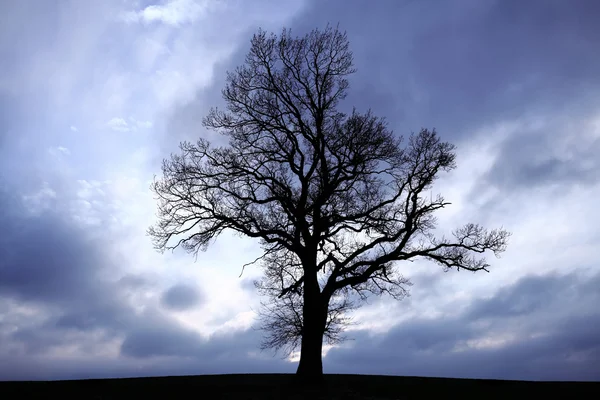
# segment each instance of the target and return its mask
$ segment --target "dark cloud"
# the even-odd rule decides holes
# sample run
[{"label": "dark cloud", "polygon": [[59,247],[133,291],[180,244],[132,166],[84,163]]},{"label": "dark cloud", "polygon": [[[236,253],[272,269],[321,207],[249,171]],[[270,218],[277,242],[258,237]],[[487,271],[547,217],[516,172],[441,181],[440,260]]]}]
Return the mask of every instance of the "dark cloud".
[{"label": "dark cloud", "polygon": [[200,303],[201,299],[198,289],[192,286],[184,284],[178,284],[171,287],[166,291],[164,293],[161,299],[162,305],[171,310],[182,311],[195,307]]},{"label": "dark cloud", "polygon": [[173,326],[172,322],[167,325],[153,324],[149,326],[137,328],[130,331],[121,346],[121,355],[139,358],[143,358],[157,356],[172,356],[185,357],[196,351],[203,344],[201,338],[198,333]]},{"label": "dark cloud", "polygon": [[[497,185],[505,189],[525,188],[559,182],[566,185],[596,182],[600,169],[595,156],[599,149],[597,140],[570,157],[559,157],[555,154],[556,138],[581,134],[572,122],[589,118],[598,108],[600,54],[595,50],[600,34],[593,16],[600,10],[596,1],[581,0],[572,3],[538,0],[524,3],[515,1],[473,0],[454,2],[384,0],[373,2],[337,0],[325,2],[309,2],[310,6],[288,25],[299,36],[314,28],[322,28],[328,23],[337,24],[348,33],[358,72],[352,76],[349,95],[342,106],[349,110],[353,105],[362,110],[372,108],[375,113],[387,118],[391,127],[399,134],[408,134],[423,127],[436,128],[443,138],[461,144],[473,140],[475,134],[488,135],[482,128],[521,118],[568,115],[571,120],[547,125],[535,135],[516,132],[504,142],[492,170],[481,185]],[[222,139],[200,128],[200,121],[210,107],[223,105],[220,92],[224,85],[225,73],[242,63],[249,44],[243,43],[232,57],[219,65],[212,85],[198,93],[195,100],[177,109],[169,122],[168,130],[191,140],[201,135],[217,141]]]},{"label": "dark cloud", "polygon": [[[0,312],[3,316],[0,326],[0,379],[56,379],[93,377],[207,373],[291,371],[291,366],[281,360],[259,354],[251,356],[258,349],[260,334],[254,330],[234,332],[222,331],[208,338],[183,326],[167,314],[151,306],[141,313],[135,310],[127,295],[157,286],[149,277],[129,274],[111,279],[105,277],[117,272],[113,247],[90,231],[85,231],[73,223],[57,209],[52,207],[40,213],[30,213],[23,205],[17,190],[0,192],[0,207],[4,227],[12,234],[2,236],[0,242]],[[193,286],[178,284],[164,292],[161,301],[167,308],[181,310],[198,305],[202,297]],[[98,349],[117,346],[121,357],[96,364],[88,363],[88,359],[97,357]],[[75,351],[78,355],[69,363],[52,357],[54,351]],[[27,309],[38,310],[33,313],[12,307],[15,303]],[[150,360],[150,365],[144,364],[144,360]]]},{"label": "dark cloud", "polygon": [[507,317],[514,316],[529,315],[538,310],[547,307],[556,300],[558,295],[568,293],[568,289],[580,283],[577,279],[577,275],[573,274],[565,275],[550,274],[546,276],[528,276],[521,279],[514,285],[502,288],[491,298],[475,302],[472,306],[468,315],[469,319]]},{"label": "dark cloud", "polygon": [[[558,185],[569,187],[576,184],[591,185],[599,182],[600,172],[600,162],[597,155],[600,151],[600,139],[590,135],[590,119],[596,117],[592,114],[586,114],[565,122],[554,122],[549,117],[549,122],[541,131],[529,132],[525,128],[520,132],[508,138],[500,145],[497,159],[479,183],[475,191],[484,186],[494,186],[504,191],[527,190],[541,186]],[[566,137],[574,138],[570,143],[562,144],[561,141]]]},{"label": "dark cloud", "polygon": [[542,380],[600,380],[600,313],[593,305],[600,300],[600,286],[589,284],[599,282],[600,274],[590,277],[582,273],[573,273],[568,275],[530,276],[519,280],[514,284],[500,290],[488,299],[474,299],[471,307],[458,315],[433,319],[413,319],[402,322],[385,334],[371,335],[366,331],[355,331],[350,334],[355,340],[340,348],[330,350],[325,363],[330,372],[350,372],[359,369],[364,373],[457,377]]},{"label": "dark cloud", "polygon": [[577,2],[579,6],[562,2],[530,1],[526,5],[512,1],[468,1],[440,4],[434,1],[402,1],[384,0],[373,4],[359,1],[343,1],[319,2],[295,22],[300,31],[322,26],[328,22],[337,23],[348,32],[358,69],[347,101],[362,108],[372,107],[376,113],[386,116],[400,134],[423,127],[437,127],[444,137],[460,139],[474,128],[542,109],[560,107],[580,99],[583,91],[597,89],[599,83],[596,72],[600,58],[592,49],[599,36],[592,14],[599,6],[591,1]]},{"label": "dark cloud", "polygon": [[0,214],[7,234],[0,239],[0,299],[4,297],[43,310],[56,318],[55,326],[77,328],[104,326],[110,323],[119,324],[128,305],[125,301],[125,292],[111,280],[111,275],[118,273],[117,256],[110,241],[96,234],[95,229],[74,223],[68,212],[63,212],[55,203],[37,213],[25,208],[17,187],[7,186],[5,191],[0,192]]},{"label": "dark cloud", "polygon": [[[92,303],[85,307],[81,308],[77,308],[73,307],[64,311],[55,318],[48,321],[46,325],[62,330],[71,330],[89,332],[98,329],[102,329],[116,335],[123,330],[129,327],[133,322],[133,313],[131,307],[122,297],[115,301],[97,302]],[[114,290],[115,294],[119,293],[118,290]],[[111,290],[110,286],[106,288]]]},{"label": "dark cloud", "polygon": [[[156,332],[146,333],[140,331],[125,340],[120,357],[91,356],[85,354],[68,359],[47,357],[36,353],[3,356],[0,366],[0,380],[61,379],[74,379],[120,377],[242,373],[293,373],[296,365],[256,350],[260,339],[255,331],[251,330],[225,334],[206,339],[202,339],[194,333],[182,333],[175,328],[169,334]],[[182,354],[182,348],[174,340],[181,339],[188,346]],[[166,344],[151,341],[154,339],[165,340]]]},{"label": "dark cloud", "polygon": [[82,237],[81,232],[63,225],[52,216],[39,218],[27,217],[20,219],[19,223],[8,227],[11,233],[5,240],[1,250],[0,257],[3,261],[3,266],[0,272],[0,292],[14,295],[25,300],[46,301],[70,301],[77,296],[88,296],[85,292],[89,290],[96,291],[95,286],[90,286],[96,273],[94,253],[98,251]]},{"label": "dark cloud", "polygon": [[142,288],[153,284],[148,278],[138,275],[128,274],[119,279],[119,283],[125,287],[132,289]]}]

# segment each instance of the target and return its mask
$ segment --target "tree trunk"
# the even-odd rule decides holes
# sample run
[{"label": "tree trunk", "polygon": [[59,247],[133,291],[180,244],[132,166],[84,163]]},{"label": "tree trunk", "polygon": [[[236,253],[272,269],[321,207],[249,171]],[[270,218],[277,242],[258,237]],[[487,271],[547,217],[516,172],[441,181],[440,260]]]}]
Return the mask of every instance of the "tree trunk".
[{"label": "tree trunk", "polygon": [[322,350],[323,338],[327,317],[327,305],[322,295],[321,295],[316,273],[313,276],[307,277],[312,274],[305,274],[304,289],[303,320],[303,327],[301,343],[301,355],[296,375],[303,383],[323,383]]}]

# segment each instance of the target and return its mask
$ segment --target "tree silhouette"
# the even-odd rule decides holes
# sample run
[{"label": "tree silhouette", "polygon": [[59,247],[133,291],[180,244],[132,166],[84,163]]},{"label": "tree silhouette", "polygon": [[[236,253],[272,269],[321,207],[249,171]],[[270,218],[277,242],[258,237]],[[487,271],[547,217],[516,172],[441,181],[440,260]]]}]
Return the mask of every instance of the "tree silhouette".
[{"label": "tree silhouette", "polygon": [[396,268],[397,262],[425,258],[446,267],[474,271],[487,270],[488,264],[481,254],[490,251],[497,255],[505,250],[509,233],[501,229],[488,231],[472,222],[454,231],[452,238],[436,238],[432,233],[437,223],[433,213],[449,204],[441,197],[427,193],[438,175],[455,167],[455,146],[441,140],[435,131],[424,129],[405,140],[391,131],[383,118],[376,117],[370,111],[345,113],[337,109],[349,88],[348,76],[355,72],[346,34],[328,25],[324,30],[315,30],[302,37],[293,37],[285,28],[279,36],[259,30],[251,39],[251,47],[243,65],[228,73],[223,95],[227,110],[212,109],[203,121],[203,125],[228,137],[228,146],[212,147],[207,140],[180,143],[180,152],[163,161],[162,175],[151,187],[158,198],[158,222],[148,230],[158,250],[181,248],[194,253],[206,249],[221,232],[228,229],[259,241],[264,251],[259,259],[264,269],[264,277],[255,285],[273,301],[265,308],[265,328],[271,331],[263,345],[278,348],[301,348],[297,377],[319,380],[322,376],[322,339],[334,342],[344,339],[340,336],[346,321],[346,311],[356,305],[352,298],[364,299],[369,294],[388,294],[399,299],[406,295],[409,282]]}]

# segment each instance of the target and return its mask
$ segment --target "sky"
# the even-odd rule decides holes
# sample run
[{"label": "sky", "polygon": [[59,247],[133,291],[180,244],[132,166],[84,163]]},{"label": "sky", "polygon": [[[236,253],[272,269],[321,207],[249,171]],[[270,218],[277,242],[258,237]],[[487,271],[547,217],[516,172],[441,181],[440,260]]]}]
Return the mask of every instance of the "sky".
[{"label": "sky", "polygon": [[512,231],[507,251],[497,260],[492,255],[490,272],[445,271],[426,260],[397,266],[414,283],[407,299],[374,298],[352,314],[355,323],[347,333],[351,340],[325,351],[324,372],[343,373],[537,380],[600,380],[600,174],[600,29],[597,24],[600,3],[594,0],[374,0],[174,0],[160,1],[98,0],[0,0],[0,218],[5,232],[0,236],[0,380],[34,380],[201,374],[294,372],[298,361],[258,349],[262,333],[255,328],[260,299],[250,283],[262,273],[258,267],[240,268],[261,254],[258,243],[226,233],[196,259],[183,251],[156,253],[145,230],[155,222],[156,203],[149,187],[163,160],[183,141],[203,137],[218,143],[221,139],[200,125],[209,108],[220,105],[226,72],[241,64],[258,27],[278,33],[285,26],[296,36],[334,23],[347,32],[356,67],[344,105],[385,117],[397,135],[434,127],[443,139],[457,145],[457,169],[440,177],[433,190],[453,203],[438,214],[440,233],[471,222]]}]

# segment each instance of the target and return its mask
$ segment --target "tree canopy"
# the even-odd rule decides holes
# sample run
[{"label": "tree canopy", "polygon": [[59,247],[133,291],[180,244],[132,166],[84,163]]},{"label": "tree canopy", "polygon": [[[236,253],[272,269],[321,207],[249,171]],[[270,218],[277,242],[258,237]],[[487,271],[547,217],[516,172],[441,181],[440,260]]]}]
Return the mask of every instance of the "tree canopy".
[{"label": "tree canopy", "polygon": [[359,305],[353,299],[364,299],[369,294],[388,294],[399,299],[406,295],[409,282],[400,272],[401,263],[423,257],[449,269],[476,271],[488,270],[489,265],[483,255],[489,251],[497,255],[506,249],[509,233],[502,229],[487,230],[474,223],[469,223],[453,231],[450,237],[435,235],[436,221],[434,213],[450,204],[440,195],[435,196],[429,191],[441,173],[452,170],[456,165],[455,146],[442,140],[435,130],[422,129],[406,138],[393,132],[384,118],[378,117],[370,110],[341,111],[349,86],[348,76],[355,72],[352,54],[346,34],[328,25],[324,30],[314,30],[301,37],[293,37],[287,28],[278,35],[259,30],[253,37],[244,64],[228,74],[222,94],[227,109],[213,108],[203,120],[204,127],[228,137],[228,145],[216,147],[204,139],[181,143],[180,152],[163,161],[162,177],[151,186],[158,199],[158,223],[149,229],[156,248],[162,251],[179,247],[194,253],[206,249],[225,229],[258,240],[264,250],[260,259],[265,276],[255,286],[272,301],[265,308],[263,326],[270,331],[264,346],[293,349],[300,345],[301,356],[297,374],[314,377],[322,375],[321,351],[324,338],[334,343],[344,338],[340,335],[347,321],[346,312]]}]

